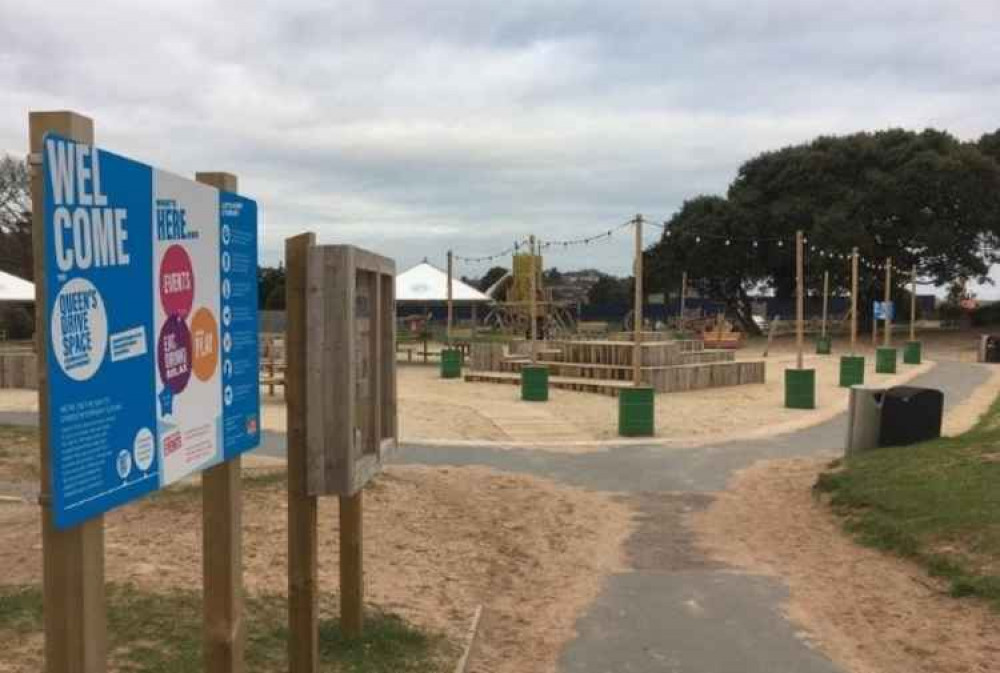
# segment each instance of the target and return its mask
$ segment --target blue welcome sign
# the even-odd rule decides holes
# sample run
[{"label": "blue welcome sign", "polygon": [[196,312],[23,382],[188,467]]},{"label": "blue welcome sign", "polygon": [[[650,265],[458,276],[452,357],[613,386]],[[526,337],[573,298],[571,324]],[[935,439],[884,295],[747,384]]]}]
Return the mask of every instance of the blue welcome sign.
[{"label": "blue welcome sign", "polygon": [[255,201],[183,178],[97,148],[49,134],[43,146],[46,298],[45,312],[50,326],[47,348],[53,513],[57,527],[66,528],[260,445],[257,322],[257,210]]}]

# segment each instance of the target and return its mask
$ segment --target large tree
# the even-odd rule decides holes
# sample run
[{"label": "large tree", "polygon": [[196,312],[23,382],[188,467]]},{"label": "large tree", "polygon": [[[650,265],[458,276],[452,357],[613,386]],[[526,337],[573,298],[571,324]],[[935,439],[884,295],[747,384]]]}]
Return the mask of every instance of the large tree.
[{"label": "large tree", "polygon": [[[744,325],[752,331],[743,293],[757,285],[773,289],[779,297],[790,297],[794,291],[794,248],[790,245],[796,230],[803,229],[807,238],[807,285],[818,288],[823,271],[830,271],[834,290],[845,290],[849,282],[847,255],[855,245],[863,258],[874,264],[892,256],[894,265],[907,270],[916,264],[920,279],[942,285],[960,276],[982,280],[998,257],[994,252],[1000,231],[1000,165],[980,150],[979,143],[963,143],[946,133],[930,130],[917,133],[900,129],[838,137],[821,137],[812,142],[762,154],[742,165],[725,198],[704,197],[690,201],[669,222],[662,240],[650,250],[648,267],[660,273],[649,278],[650,288],[675,286],[681,270],[687,270],[707,295],[741,309]],[[866,267],[861,291],[862,307],[875,295],[881,275]],[[697,232],[701,232],[701,252],[694,249]]]},{"label": "large tree", "polygon": [[478,282],[478,289],[484,292],[491,287],[505,275],[509,271],[505,268],[500,266],[495,266],[490,268]]},{"label": "large tree", "polygon": [[25,161],[4,155],[0,160],[0,269],[29,280],[33,277],[31,232],[30,189],[27,169]]}]

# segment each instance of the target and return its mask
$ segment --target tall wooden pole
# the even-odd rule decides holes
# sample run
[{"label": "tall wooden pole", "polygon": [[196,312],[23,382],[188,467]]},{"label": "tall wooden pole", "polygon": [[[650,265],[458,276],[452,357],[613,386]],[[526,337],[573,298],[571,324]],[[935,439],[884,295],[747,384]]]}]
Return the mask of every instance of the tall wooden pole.
[{"label": "tall wooden pole", "polygon": [[643,219],[641,214],[637,214],[634,221],[635,235],[634,282],[635,291],[634,304],[634,340],[635,344],[633,358],[633,382],[636,387],[640,386],[642,382],[641,378],[643,323],[643,248],[642,241]]},{"label": "tall wooden pole", "polygon": [[[204,670],[208,673],[241,673],[245,670],[244,655],[246,634],[243,614],[242,541],[242,503],[241,460],[238,456],[205,470],[202,476],[202,525],[204,602],[203,607]],[[232,193],[238,192],[238,181],[235,175],[222,172],[198,172],[195,180]]]},{"label": "tall wooden pole", "polygon": [[308,232],[285,240],[286,282],[286,390],[288,526],[288,656],[290,673],[317,673],[319,664],[318,603],[318,542],[317,497],[309,495],[307,486],[306,403],[306,321],[307,259],[309,249],[315,245],[315,235]]},{"label": "tall wooden pole", "polygon": [[33,158],[31,176],[33,266],[35,289],[35,351],[37,355],[37,384],[39,416],[40,497],[42,528],[43,582],[43,611],[45,642],[45,669],[47,673],[104,673],[107,669],[107,643],[104,574],[104,518],[99,515],[71,528],[60,530],[55,527],[52,509],[52,485],[50,479],[51,452],[49,426],[49,392],[46,354],[49,340],[49,315],[45,312],[47,278],[45,274],[45,243],[47,234],[44,223],[44,178],[40,162],[45,134],[51,132],[81,143],[94,143],[94,127],[91,119],[75,113],[74,112],[31,112],[29,116],[29,147]]},{"label": "tall wooden pole", "polygon": [[914,263],[911,270],[911,291],[910,314],[910,332],[909,339],[911,342],[916,341],[916,332],[915,328],[916,318],[917,294],[916,280],[917,268]]},{"label": "tall wooden pole", "polygon": [[535,266],[537,258],[536,255],[536,240],[534,234],[529,237],[529,246],[530,253],[529,258],[531,269],[529,287],[529,313],[531,324],[530,328],[531,346],[530,352],[532,365],[537,362],[537,340],[538,336],[537,329],[537,270]]},{"label": "tall wooden pole", "polygon": [[855,354],[857,338],[858,316],[858,273],[859,269],[858,248],[854,247],[852,251],[851,262],[851,355]]},{"label": "tall wooden pole", "polygon": [[341,605],[341,626],[344,633],[348,638],[358,638],[362,635],[363,625],[363,490],[359,490],[355,494],[339,496],[339,516],[340,526],[339,533]]},{"label": "tall wooden pole", "polygon": [[447,313],[446,340],[449,347],[452,345],[453,305],[453,252],[448,249],[447,256]]},{"label": "tall wooden pole", "polygon": [[891,287],[892,257],[886,259],[885,269],[886,273],[885,278],[884,308],[885,322],[885,326],[884,345],[887,347],[891,346],[892,324],[892,320],[889,306],[891,299]]},{"label": "tall wooden pole", "polygon": [[824,271],[823,290],[822,317],[821,333],[824,338],[827,334],[828,306],[829,288],[829,271]]},{"label": "tall wooden pole", "polygon": [[799,229],[796,233],[796,275],[797,281],[796,304],[796,334],[797,356],[797,369],[803,369],[804,329],[803,325],[804,315],[804,277],[803,232]]},{"label": "tall wooden pole", "polygon": [[680,294],[679,320],[678,325],[679,329],[683,329],[683,323],[686,300],[687,272],[683,270],[682,274]]}]

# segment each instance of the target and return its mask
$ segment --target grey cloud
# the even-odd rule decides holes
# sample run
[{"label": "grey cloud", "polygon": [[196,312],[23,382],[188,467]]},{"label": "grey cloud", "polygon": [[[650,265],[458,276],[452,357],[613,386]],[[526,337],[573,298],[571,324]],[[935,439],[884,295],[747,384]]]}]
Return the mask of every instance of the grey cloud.
[{"label": "grey cloud", "polygon": [[[740,162],[760,151],[829,133],[890,126],[939,126],[968,138],[996,128],[1000,10],[994,0],[936,1],[785,0],[674,2],[551,1],[331,2],[202,3],[192,0],[134,3],[0,0],[0,87],[6,103],[0,122],[0,149],[22,153],[27,109],[72,107],[97,119],[99,144],[179,173],[220,167],[240,174],[242,191],[257,197],[267,215],[266,259],[277,261],[285,235],[312,228],[327,240],[346,240],[396,256],[403,267],[426,256],[440,261],[447,246],[471,255],[501,249],[531,231],[548,238],[574,237],[617,224],[637,212],[664,219],[689,195],[724,191]],[[555,250],[547,262],[561,266],[598,265],[617,272],[628,272],[630,243],[620,238],[591,249]]]}]

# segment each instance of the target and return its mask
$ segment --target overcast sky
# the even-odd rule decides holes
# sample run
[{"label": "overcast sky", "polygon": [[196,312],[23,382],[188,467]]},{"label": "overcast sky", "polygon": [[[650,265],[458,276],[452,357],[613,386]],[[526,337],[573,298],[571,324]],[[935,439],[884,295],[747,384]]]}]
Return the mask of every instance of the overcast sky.
[{"label": "overcast sky", "polygon": [[[402,269],[427,257],[443,266],[446,248],[468,256],[493,252],[532,232],[550,240],[585,235],[621,223],[637,213],[663,221],[689,196],[723,192],[740,163],[756,153],[824,134],[895,126],[944,128],[967,140],[1000,127],[1000,2],[996,0],[749,0],[682,2],[459,0],[420,3],[392,0],[244,2],[0,0],[0,151],[25,154],[28,109],[73,109],[95,118],[99,146],[187,176],[200,169],[237,172],[242,192],[257,199],[265,216],[264,262],[278,261],[286,235],[315,230],[323,242],[349,242],[393,256]],[[629,269],[631,242],[621,234],[608,243],[548,255],[546,265],[573,268],[585,265],[622,273]],[[477,276],[485,266],[463,265],[458,272]]]}]

